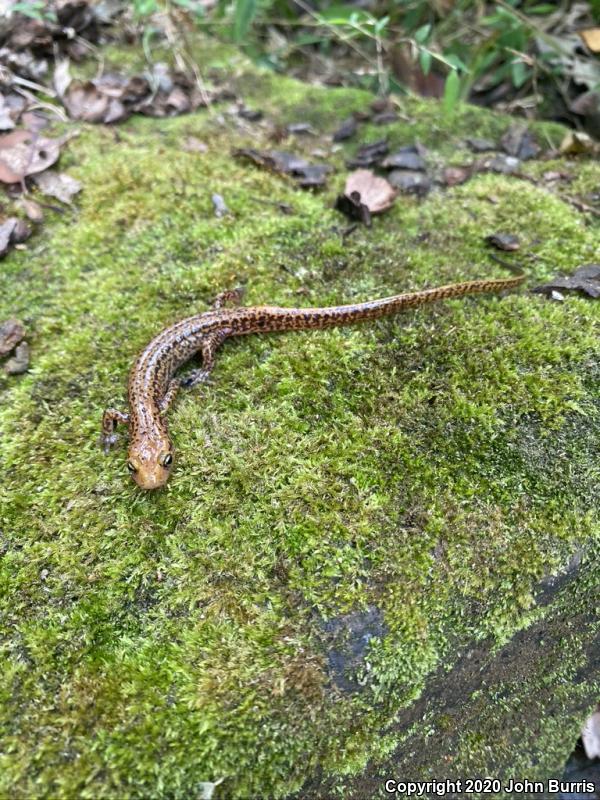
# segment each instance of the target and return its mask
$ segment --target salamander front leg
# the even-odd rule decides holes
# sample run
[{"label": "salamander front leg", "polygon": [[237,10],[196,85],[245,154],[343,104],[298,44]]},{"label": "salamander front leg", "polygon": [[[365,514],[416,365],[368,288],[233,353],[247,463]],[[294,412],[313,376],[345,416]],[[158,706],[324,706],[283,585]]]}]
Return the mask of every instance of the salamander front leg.
[{"label": "salamander front leg", "polygon": [[206,336],[202,345],[202,368],[193,371],[181,380],[181,386],[188,388],[192,388],[202,383],[206,383],[213,368],[214,368],[216,351],[226,338],[232,333],[231,329],[221,329]]},{"label": "salamander front leg", "polygon": [[245,290],[244,287],[238,287],[232,290],[223,291],[216,296],[212,304],[212,309],[217,310],[221,308],[228,303],[230,303],[234,306],[239,306],[241,302]]},{"label": "salamander front leg", "polygon": [[160,402],[159,407],[161,414],[165,414],[173,402],[182,383],[181,379],[172,379],[164,396]]},{"label": "salamander front leg", "polygon": [[116,442],[118,437],[115,431],[118,423],[129,424],[129,415],[115,409],[109,408],[104,411],[102,419],[101,432],[101,444],[106,455],[109,450]]}]

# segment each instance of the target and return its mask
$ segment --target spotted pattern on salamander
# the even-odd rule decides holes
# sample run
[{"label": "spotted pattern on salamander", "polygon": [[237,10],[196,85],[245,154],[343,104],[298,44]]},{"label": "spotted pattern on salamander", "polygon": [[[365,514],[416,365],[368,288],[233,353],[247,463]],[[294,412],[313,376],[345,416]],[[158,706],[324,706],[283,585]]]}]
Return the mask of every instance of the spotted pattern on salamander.
[{"label": "spotted pattern on salamander", "polygon": [[[116,440],[115,428],[119,422],[129,425],[130,439],[128,457],[128,468],[138,486],[144,489],[159,489],[168,479],[173,463],[173,449],[165,419],[165,414],[181,386],[190,387],[206,381],[214,365],[216,351],[227,337],[257,333],[328,328],[374,319],[439,300],[471,294],[502,291],[516,287],[524,280],[524,275],[512,278],[463,282],[356,304],[321,308],[248,307],[222,308],[225,302],[230,301],[237,305],[241,299],[241,290],[221,293],[209,311],[182,320],[163,330],[141,352],[131,370],[128,385],[129,415],[111,408],[104,412],[102,423],[102,442],[106,453]],[[182,379],[174,377],[177,370],[199,351],[202,355],[202,368]]]}]

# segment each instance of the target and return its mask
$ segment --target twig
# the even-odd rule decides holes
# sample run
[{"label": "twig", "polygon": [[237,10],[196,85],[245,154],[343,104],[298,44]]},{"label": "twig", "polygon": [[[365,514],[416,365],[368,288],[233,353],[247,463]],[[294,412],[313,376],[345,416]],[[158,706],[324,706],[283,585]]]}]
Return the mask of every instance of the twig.
[{"label": "twig", "polygon": [[516,264],[507,261],[496,254],[492,252],[488,252],[488,257],[510,271],[511,273],[519,275],[524,273],[524,269],[521,264]]}]

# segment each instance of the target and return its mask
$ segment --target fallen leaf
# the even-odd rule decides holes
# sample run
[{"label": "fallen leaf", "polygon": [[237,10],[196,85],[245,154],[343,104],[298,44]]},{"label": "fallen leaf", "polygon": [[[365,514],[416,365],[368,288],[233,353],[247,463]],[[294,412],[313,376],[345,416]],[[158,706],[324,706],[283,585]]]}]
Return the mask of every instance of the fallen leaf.
[{"label": "fallen leaf", "polygon": [[537,143],[533,135],[526,126],[516,124],[511,126],[501,139],[502,147],[509,156],[517,157],[521,160],[527,160],[533,158],[539,154],[541,148]]},{"label": "fallen leaf", "polygon": [[357,120],[355,116],[351,116],[343,121],[333,134],[332,138],[334,142],[338,142],[346,140],[352,137],[356,133],[358,125]]},{"label": "fallen leaf", "polygon": [[0,137],[0,181],[6,183],[14,183],[21,182],[26,176],[43,171],[53,164],[59,158],[62,139],[50,139],[25,130],[16,130],[10,133]]},{"label": "fallen leaf", "polygon": [[272,161],[275,169],[280,172],[290,174],[305,169],[309,163],[301,156],[285,151],[273,150],[265,153]]},{"label": "fallen leaf", "polygon": [[342,194],[337,197],[334,208],[339,211],[352,220],[357,220],[369,227],[371,226],[371,214],[367,205],[361,202],[360,193],[355,192],[350,195]]},{"label": "fallen leaf", "polygon": [[469,148],[474,152],[478,153],[497,150],[498,148],[497,144],[491,140],[480,138],[467,138],[466,142]]},{"label": "fallen leaf", "polygon": [[112,97],[94,82],[90,81],[83,82],[74,80],[70,85],[63,99],[65,107],[72,118],[92,123],[113,123],[126,119],[131,113],[117,97]]},{"label": "fallen leaf", "polygon": [[391,185],[403,193],[410,194],[415,194],[419,196],[424,196],[431,190],[431,181],[427,175],[421,171],[409,170],[394,170],[387,175]]},{"label": "fallen leaf", "polygon": [[330,165],[315,165],[308,162],[302,157],[292,153],[277,150],[267,151],[259,151],[252,148],[241,148],[233,151],[234,156],[249,160],[261,167],[292,176],[301,188],[316,188],[324,185],[326,176],[331,170]]},{"label": "fallen leaf", "polygon": [[128,76],[116,73],[107,73],[96,79],[88,81],[72,81],[62,99],[71,117],[94,123],[115,123],[125,119],[135,112],[154,117],[163,117],[177,115],[194,110],[208,102],[206,95],[196,84],[195,80],[182,73],[171,71],[167,65],[159,62],[154,64],[152,70],[142,75]]},{"label": "fallen leaf", "polygon": [[600,297],[600,264],[588,264],[578,268],[572,276],[558,276],[554,278],[546,284],[535,287],[532,291],[549,295],[555,290],[578,290],[594,298]]},{"label": "fallen leaf", "polygon": [[0,324],[0,356],[8,355],[21,341],[25,335],[25,329],[23,323],[17,319],[8,319]]},{"label": "fallen leaf", "polygon": [[472,172],[472,167],[449,166],[444,168],[442,179],[443,183],[447,186],[450,187],[462,184],[470,179]]},{"label": "fallen leaf", "polygon": [[600,27],[594,27],[596,28],[587,29],[579,31],[578,33],[584,43],[589,50],[594,53],[600,53]]},{"label": "fallen leaf", "polygon": [[21,374],[27,371],[29,365],[30,355],[29,345],[25,342],[21,342],[16,348],[14,356],[12,357],[5,363],[3,368],[6,374],[12,375]]},{"label": "fallen leaf", "polygon": [[347,161],[348,168],[364,168],[376,165],[378,162],[388,154],[389,150],[387,139],[384,139],[374,142],[361,145],[353,158]]},{"label": "fallen leaf", "polygon": [[42,194],[53,197],[66,204],[70,204],[73,196],[80,192],[82,188],[82,184],[78,181],[65,173],[59,173],[53,170],[48,170],[35,176],[34,180]]},{"label": "fallen leaf", "polygon": [[298,123],[292,123],[287,125],[286,128],[287,133],[291,135],[316,135],[316,132],[309,122],[300,122]]},{"label": "fallen leaf", "polygon": [[238,109],[238,115],[244,119],[251,122],[258,121],[262,119],[264,115],[264,111],[257,109],[253,109],[243,106]]},{"label": "fallen leaf", "polygon": [[517,235],[505,233],[495,233],[497,234],[492,234],[485,237],[486,242],[497,249],[505,251],[515,251],[520,249],[520,241]]},{"label": "fallen leaf", "polygon": [[486,172],[493,172],[503,174],[514,174],[519,172],[521,167],[521,163],[519,159],[513,156],[507,155],[499,155],[484,159],[475,165],[477,171]]},{"label": "fallen leaf", "polygon": [[365,169],[360,169],[348,175],[345,186],[344,194],[350,196],[357,192],[360,196],[360,201],[369,208],[371,214],[381,213],[389,209],[395,201],[397,193],[386,179],[375,175],[372,171]]},{"label": "fallen leaf", "polygon": [[50,125],[49,117],[41,111],[37,110],[27,111],[21,115],[21,121],[23,128],[33,133],[38,133]]},{"label": "fallen leaf", "polygon": [[392,110],[388,110],[375,114],[370,121],[374,124],[379,125],[389,124],[398,121],[399,117],[398,113]]},{"label": "fallen leaf", "polygon": [[372,214],[382,213],[391,207],[395,200],[397,193],[386,179],[375,175],[372,171],[365,169],[360,169],[347,176],[344,193],[337,198],[335,207],[351,219],[356,219],[370,227]]},{"label": "fallen leaf", "polygon": [[423,171],[426,169],[426,164],[421,155],[417,152],[417,148],[413,146],[407,146],[387,156],[381,161],[380,166],[386,169],[399,169]]},{"label": "fallen leaf", "polygon": [[388,97],[376,97],[370,104],[370,108],[371,112],[375,114],[379,114],[384,113],[388,111],[393,110],[393,108]]}]

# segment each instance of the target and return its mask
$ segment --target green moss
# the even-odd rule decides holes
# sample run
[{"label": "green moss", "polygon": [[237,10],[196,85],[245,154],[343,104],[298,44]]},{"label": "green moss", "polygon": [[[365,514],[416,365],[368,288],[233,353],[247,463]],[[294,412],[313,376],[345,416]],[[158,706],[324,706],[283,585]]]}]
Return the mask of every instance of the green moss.
[{"label": "green moss", "polygon": [[[599,531],[592,513],[600,426],[597,405],[598,305],[576,296],[559,305],[527,292],[456,300],[358,328],[233,340],[221,352],[213,386],[181,396],[168,417],[179,461],[166,491],[142,495],[126,477],[124,441],[108,458],[97,447],[102,408],[124,404],[126,374],[138,350],[168,322],[203,309],[216,292],[244,282],[247,304],[318,305],[363,299],[457,280],[503,274],[487,257],[483,236],[504,229],[521,235],[530,285],[597,257],[597,228],[544,188],[489,174],[421,202],[403,198],[369,230],[360,228],[342,243],[344,223],[331,206],[350,144],[331,157],[340,170],[323,194],[301,193],[287,180],[231,159],[232,146],[268,144],[266,126],[253,136],[217,109],[171,120],[131,119],[114,138],[111,130],[83,126],[61,163],[86,186],[76,213],[50,218],[41,233],[3,263],[0,317],[21,316],[28,325],[32,367],[25,377],[0,379],[3,452],[1,605],[4,623],[0,792],[16,797],[191,797],[204,781],[219,781],[222,797],[281,796],[300,787],[324,764],[325,776],[359,773],[403,742],[448,727],[447,713],[434,709],[425,724],[391,730],[395,718],[418,697],[436,670],[453,667],[457,643],[511,644],[517,632],[559,612],[535,602],[540,581],[563,570],[577,547],[588,552]],[[282,123],[308,118],[319,131],[331,131],[343,115],[370,102],[365,93],[311,87],[249,70],[232,78],[245,100]],[[466,134],[500,135],[508,120],[470,107],[446,121],[435,103],[407,99],[404,120],[385,129],[393,145],[421,139],[435,160],[452,157]],[[323,620],[375,606],[382,612],[387,634],[371,642],[359,670],[359,690],[346,693],[332,683]],[[485,763],[492,731],[529,703],[545,708],[544,671],[532,666],[525,695],[511,683],[502,702],[484,693],[487,714],[468,718],[455,751],[464,767]],[[582,705],[599,687],[551,683],[571,726],[547,722],[538,731],[549,755],[531,771],[558,769],[571,746]],[[570,635],[570,673],[583,661],[584,641]],[[184,152],[181,141],[191,134],[207,142],[207,154]],[[598,182],[599,165],[582,163],[579,188]],[[233,214],[216,220],[210,197],[221,193]],[[501,751],[504,766],[515,764],[516,733]],[[556,145],[561,129],[547,124],[539,131]],[[316,141],[297,140],[292,147],[310,153]],[[281,214],[273,200],[293,206],[293,215]],[[207,65],[227,61],[211,49]],[[580,604],[589,612],[592,592]],[[560,668],[547,674],[560,683]]]}]

